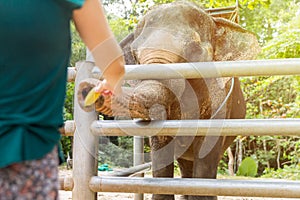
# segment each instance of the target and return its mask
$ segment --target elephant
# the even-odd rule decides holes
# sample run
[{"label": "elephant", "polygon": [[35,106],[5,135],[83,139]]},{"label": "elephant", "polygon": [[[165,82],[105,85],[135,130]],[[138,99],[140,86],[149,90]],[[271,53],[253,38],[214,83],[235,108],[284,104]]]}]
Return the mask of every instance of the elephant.
[{"label": "elephant", "polygon": [[[126,64],[156,64],[179,63],[188,63],[192,66],[194,62],[230,61],[255,59],[260,49],[255,34],[226,19],[213,17],[193,3],[187,2],[175,2],[159,5],[149,10],[138,23],[136,30],[120,43],[125,55]],[[150,80],[145,80],[126,82],[132,87],[123,87],[124,95],[118,96],[100,96],[94,106],[86,107],[82,106],[85,110],[90,110],[95,106],[97,111],[110,115],[128,116],[132,118],[139,118],[147,120],[174,120],[203,119],[245,119],[246,106],[238,77],[226,77],[224,78],[213,78]],[[174,177],[174,158],[177,160],[182,178],[201,178],[216,179],[218,164],[225,151],[234,140],[234,136],[154,136],[150,139],[153,177]],[[98,80],[86,80],[81,85],[78,94],[79,102],[83,102],[87,93],[96,84]],[[217,200],[216,196],[201,196],[183,195],[180,199],[193,200]],[[152,200],[173,200],[175,195],[163,194],[153,194]]]}]

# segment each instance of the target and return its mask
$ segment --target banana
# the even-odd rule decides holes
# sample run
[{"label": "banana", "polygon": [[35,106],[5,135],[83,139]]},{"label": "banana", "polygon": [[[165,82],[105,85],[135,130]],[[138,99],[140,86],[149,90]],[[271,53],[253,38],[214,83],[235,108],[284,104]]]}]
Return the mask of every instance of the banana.
[{"label": "banana", "polygon": [[86,97],[84,102],[84,106],[89,106],[96,102],[96,101],[99,97],[101,94],[101,92],[96,92],[94,87],[93,89],[89,91],[88,95]]},{"label": "banana", "polygon": [[84,106],[89,106],[96,102],[97,100],[100,96],[101,95],[105,95],[105,96],[109,95],[110,96],[114,94],[109,90],[105,89],[100,92],[96,92],[96,87],[93,88],[93,89],[89,91],[88,95],[86,97],[84,102]]}]

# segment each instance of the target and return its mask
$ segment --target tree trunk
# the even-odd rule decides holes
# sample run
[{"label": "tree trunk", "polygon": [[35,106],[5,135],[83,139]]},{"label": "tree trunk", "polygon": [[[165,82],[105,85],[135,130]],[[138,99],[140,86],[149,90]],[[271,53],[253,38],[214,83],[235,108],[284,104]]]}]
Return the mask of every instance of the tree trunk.
[{"label": "tree trunk", "polygon": [[277,154],[277,168],[280,169],[281,168],[280,165],[280,159],[281,151],[280,144],[280,140],[278,139],[276,140],[278,153]]},{"label": "tree trunk", "polygon": [[228,157],[229,159],[228,164],[228,168],[229,174],[230,176],[234,176],[234,158],[230,147],[228,147],[227,150]]},{"label": "tree trunk", "polygon": [[[263,148],[264,148],[264,151],[266,156],[267,154],[266,140],[265,139],[263,139]],[[270,168],[270,163],[269,163],[269,160],[267,160],[267,167]],[[268,159],[268,158],[267,159]]]},{"label": "tree trunk", "polygon": [[238,169],[242,161],[243,156],[242,145],[242,138],[241,140],[240,135],[237,139],[238,152],[237,163],[237,169]]}]

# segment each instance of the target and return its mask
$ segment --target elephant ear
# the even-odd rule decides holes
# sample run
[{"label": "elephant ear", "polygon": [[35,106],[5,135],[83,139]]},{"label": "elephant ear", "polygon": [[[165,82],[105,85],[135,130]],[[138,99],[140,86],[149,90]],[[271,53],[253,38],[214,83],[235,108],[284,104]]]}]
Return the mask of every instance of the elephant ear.
[{"label": "elephant ear", "polygon": [[[136,31],[135,30],[135,34],[132,33],[126,36],[119,44],[123,51],[125,59],[126,64],[129,65],[133,65],[138,63],[133,55],[132,50],[131,44],[134,40],[135,39],[134,35],[138,33],[138,32],[142,30],[142,27],[141,22],[140,22]],[[159,80],[159,82],[163,83],[166,87],[172,91],[176,96],[176,97],[180,98],[185,88],[185,80],[183,79],[173,79],[169,80]],[[124,86],[131,87],[136,87],[140,82],[141,84],[141,80],[126,80]]]},{"label": "elephant ear", "polygon": [[[137,62],[134,57],[132,53],[131,46],[131,44],[134,40],[134,35],[133,33],[129,33],[123,40],[121,40],[119,44],[123,51],[126,65],[133,65],[137,64]],[[125,80],[123,86],[128,87],[134,87],[142,81],[140,80]]]},{"label": "elephant ear", "polygon": [[240,60],[250,60],[255,58],[260,51],[260,48],[255,34],[244,29],[237,24],[222,18],[214,18],[216,26],[214,50],[214,60],[217,61]]},{"label": "elephant ear", "polygon": [[131,47],[131,43],[132,43],[134,39],[134,35],[135,34],[131,33],[125,37],[119,44],[123,51],[125,59],[126,64],[128,65],[132,65],[137,63],[132,54]]}]

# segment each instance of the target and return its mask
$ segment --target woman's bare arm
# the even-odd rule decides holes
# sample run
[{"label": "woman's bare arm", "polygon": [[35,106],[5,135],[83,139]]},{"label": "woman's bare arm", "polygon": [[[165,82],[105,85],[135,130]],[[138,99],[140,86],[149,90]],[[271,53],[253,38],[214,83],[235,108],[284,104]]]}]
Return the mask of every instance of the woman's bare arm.
[{"label": "woman's bare arm", "polygon": [[123,53],[115,39],[113,34],[109,26],[103,10],[102,6],[98,0],[86,0],[82,8],[74,11],[73,15],[73,19],[75,23],[76,28],[80,35],[80,36],[91,52],[95,60],[96,65],[100,68],[106,81],[104,86],[102,86],[102,89],[109,89],[114,91],[119,94],[120,90],[120,86],[125,72],[124,67],[124,62]]}]

